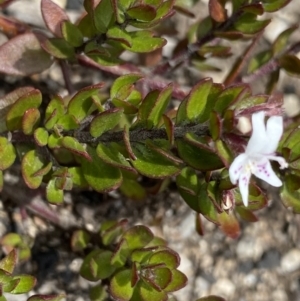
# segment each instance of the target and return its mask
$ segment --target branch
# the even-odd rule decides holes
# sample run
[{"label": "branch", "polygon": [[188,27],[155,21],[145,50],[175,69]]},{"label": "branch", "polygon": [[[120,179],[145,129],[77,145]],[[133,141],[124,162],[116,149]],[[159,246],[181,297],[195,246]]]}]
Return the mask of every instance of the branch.
[{"label": "branch", "polygon": [[[70,131],[62,132],[62,135],[67,136],[71,136],[77,139],[81,143],[93,144],[109,142],[119,142],[123,140],[123,131],[107,132],[100,136],[96,138],[92,137],[89,132],[85,131]],[[164,128],[154,129],[142,129],[137,129],[131,130],[129,134],[130,142],[139,142],[144,141],[148,139],[163,139],[167,140],[168,136],[166,131]],[[174,128],[174,138],[176,139],[183,138],[188,132],[200,136],[209,135],[208,125],[198,124],[191,126],[179,126]],[[20,132],[12,132],[10,140],[13,143],[35,142],[33,136],[28,136]],[[1,134],[2,137],[6,135]]]},{"label": "branch", "polygon": [[[274,58],[273,58],[265,64],[263,65],[252,73],[248,75],[243,76],[241,80],[242,82],[246,83],[250,83],[254,81],[255,81],[261,77],[269,74],[276,70],[280,67],[279,65],[278,58],[276,57]],[[288,49],[285,53],[280,55],[291,54],[295,54],[299,52],[300,50],[300,42],[297,42]]]},{"label": "branch", "polygon": [[216,38],[215,32],[224,32],[239,18],[242,13],[242,10],[239,10],[223,23],[213,28],[205,35],[196,42],[190,45],[184,50],[183,50],[177,54],[171,59],[169,61],[159,65],[152,71],[153,75],[160,75],[168,73],[176,67],[182,63],[188,60],[194,53],[198,51],[200,47]]}]

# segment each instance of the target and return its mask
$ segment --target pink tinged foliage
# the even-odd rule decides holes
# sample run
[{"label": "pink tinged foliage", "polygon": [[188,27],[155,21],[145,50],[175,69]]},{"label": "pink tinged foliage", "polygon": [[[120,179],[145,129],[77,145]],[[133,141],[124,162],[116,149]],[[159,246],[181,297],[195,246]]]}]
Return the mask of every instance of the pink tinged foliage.
[{"label": "pink tinged foliage", "polygon": [[2,45],[0,47],[0,72],[11,75],[26,76],[37,73],[39,73],[49,68],[53,62],[49,54],[42,49],[39,42],[45,39],[44,35],[30,32],[26,32],[28,33],[21,34],[11,39]]},{"label": "pink tinged foliage", "polygon": [[251,174],[254,174],[258,178],[275,187],[279,187],[282,185],[282,181],[277,176],[271,167],[270,160],[277,161],[280,165],[281,169],[287,168],[288,165],[284,158],[274,155],[283,132],[283,120],[281,116],[271,116],[265,125],[265,112],[259,112],[252,115],[252,125],[253,131],[247,146],[245,152],[236,157],[229,169],[229,173],[230,179],[233,184],[238,184],[244,205],[248,206],[249,184]]}]

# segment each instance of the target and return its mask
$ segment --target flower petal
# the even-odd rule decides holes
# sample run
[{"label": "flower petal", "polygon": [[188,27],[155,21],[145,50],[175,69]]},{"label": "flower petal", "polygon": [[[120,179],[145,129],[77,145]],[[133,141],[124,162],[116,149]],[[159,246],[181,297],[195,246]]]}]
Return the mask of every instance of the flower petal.
[{"label": "flower petal", "polygon": [[229,174],[230,180],[232,184],[236,184],[238,179],[239,179],[242,172],[244,168],[247,163],[248,159],[248,157],[246,153],[242,153],[242,154],[235,158],[231,165],[229,169]]},{"label": "flower petal", "polygon": [[283,118],[280,116],[273,116],[268,119],[266,127],[266,134],[268,138],[268,142],[265,144],[265,148],[263,149],[263,153],[266,154],[271,154],[275,152],[278,146],[280,138],[281,138],[283,131]]},{"label": "flower petal", "polygon": [[246,148],[246,152],[248,155],[261,153],[264,149],[268,139],[266,131],[265,122],[264,123],[265,113],[262,111],[252,115],[252,134],[249,140],[248,144]]},{"label": "flower petal", "polygon": [[280,169],[283,169],[288,168],[288,164],[284,158],[280,156],[271,155],[267,155],[269,156],[266,156],[268,160],[270,160],[277,161],[280,165]]},{"label": "flower petal", "polygon": [[273,170],[271,166],[270,162],[267,158],[263,158],[260,162],[257,163],[254,170],[252,171],[255,176],[263,180],[269,184],[275,187],[279,187],[282,186],[282,182],[277,176]]},{"label": "flower petal", "polygon": [[239,187],[242,198],[243,203],[247,208],[248,204],[249,188],[249,181],[251,176],[251,172],[247,170],[246,172],[241,173],[239,180]]}]

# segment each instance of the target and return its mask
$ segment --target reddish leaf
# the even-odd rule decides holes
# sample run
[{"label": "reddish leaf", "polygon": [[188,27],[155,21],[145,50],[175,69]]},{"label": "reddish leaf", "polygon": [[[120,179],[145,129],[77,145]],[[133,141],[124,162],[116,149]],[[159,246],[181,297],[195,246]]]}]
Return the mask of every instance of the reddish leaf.
[{"label": "reddish leaf", "polygon": [[41,48],[39,40],[42,37],[30,32],[25,34],[19,35],[5,43],[0,47],[0,72],[7,74],[14,75],[18,75],[25,76],[41,72],[45,70],[51,66],[52,60],[49,54],[48,54]]},{"label": "reddish leaf", "polygon": [[219,215],[218,219],[220,223],[221,230],[228,236],[234,239],[236,239],[240,234],[240,228],[239,223],[234,215],[233,215],[231,211],[230,213],[223,212]]},{"label": "reddish leaf", "polygon": [[209,3],[209,11],[211,18],[217,22],[222,22],[226,21],[227,16],[226,15],[226,11],[223,5],[222,5],[220,0],[210,0]]},{"label": "reddish leaf", "polygon": [[23,23],[18,20],[7,17],[2,15],[1,17],[0,15],[0,26],[1,30],[5,35],[9,37],[13,37],[19,34],[26,32],[29,28],[29,26]]},{"label": "reddish leaf", "polygon": [[60,37],[62,36],[61,29],[61,23],[64,21],[68,21],[69,19],[65,11],[56,4],[50,0],[42,0],[41,5],[42,16],[47,27],[55,36]]}]

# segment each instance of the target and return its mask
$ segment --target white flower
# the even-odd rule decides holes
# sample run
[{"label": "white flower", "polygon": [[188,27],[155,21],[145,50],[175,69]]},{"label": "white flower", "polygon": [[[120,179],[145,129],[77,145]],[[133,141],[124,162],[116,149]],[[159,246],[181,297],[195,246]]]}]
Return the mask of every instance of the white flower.
[{"label": "white flower", "polygon": [[270,117],[265,125],[265,112],[259,112],[252,115],[252,135],[250,138],[247,146],[245,152],[236,157],[229,169],[229,174],[231,182],[236,185],[238,181],[240,191],[244,205],[247,206],[248,202],[249,189],[248,187],[250,178],[252,174],[273,186],[278,187],[282,185],[282,181],[277,176],[274,172],[269,161],[272,160],[277,161],[280,165],[281,169],[286,168],[288,165],[284,158],[274,155],[283,132],[283,120],[281,116],[274,116]]}]

